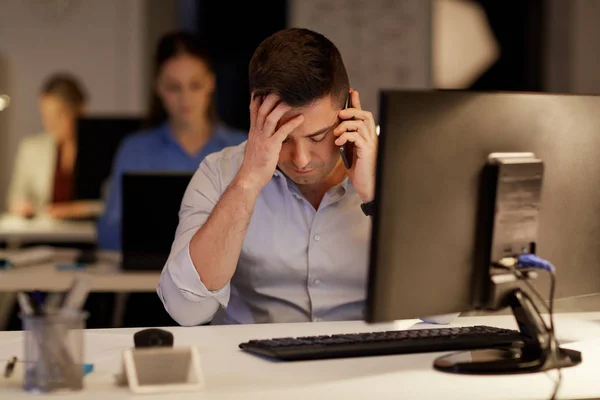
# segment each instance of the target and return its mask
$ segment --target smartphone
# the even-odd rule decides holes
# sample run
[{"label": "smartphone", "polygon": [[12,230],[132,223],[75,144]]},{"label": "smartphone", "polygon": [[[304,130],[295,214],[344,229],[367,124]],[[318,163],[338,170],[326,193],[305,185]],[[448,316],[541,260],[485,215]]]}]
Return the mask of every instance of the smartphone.
[{"label": "smartphone", "polygon": [[[354,145],[352,142],[348,141],[339,148],[342,160],[346,168],[349,169],[351,168],[354,154],[353,155]],[[345,105],[345,109],[352,107],[351,102],[351,94],[349,93],[347,97]]]}]

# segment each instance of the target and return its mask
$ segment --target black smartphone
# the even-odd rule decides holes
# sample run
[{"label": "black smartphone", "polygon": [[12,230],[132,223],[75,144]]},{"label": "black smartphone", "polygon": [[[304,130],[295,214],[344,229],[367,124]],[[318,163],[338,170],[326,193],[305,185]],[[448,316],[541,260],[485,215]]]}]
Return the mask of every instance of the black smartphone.
[{"label": "black smartphone", "polygon": [[[351,168],[353,159],[353,155],[354,145],[352,142],[348,141],[339,148],[342,160],[344,164],[347,169]],[[345,105],[345,109],[352,107],[351,102],[351,94],[349,93],[347,97]]]}]

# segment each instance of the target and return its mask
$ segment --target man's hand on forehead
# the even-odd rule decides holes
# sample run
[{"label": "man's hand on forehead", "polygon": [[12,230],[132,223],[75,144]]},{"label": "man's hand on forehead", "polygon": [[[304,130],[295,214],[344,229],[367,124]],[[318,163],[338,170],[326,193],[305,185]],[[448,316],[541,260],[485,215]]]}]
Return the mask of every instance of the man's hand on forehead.
[{"label": "man's hand on forehead", "polygon": [[302,114],[295,115],[286,121],[281,121],[283,116],[293,108],[282,102],[279,96],[272,93],[263,98],[253,93],[250,106],[250,115],[251,123],[245,150],[244,160],[237,177],[242,180],[244,184],[257,190],[261,190],[270,180],[275,170],[283,142],[291,132],[301,124],[304,118]]}]

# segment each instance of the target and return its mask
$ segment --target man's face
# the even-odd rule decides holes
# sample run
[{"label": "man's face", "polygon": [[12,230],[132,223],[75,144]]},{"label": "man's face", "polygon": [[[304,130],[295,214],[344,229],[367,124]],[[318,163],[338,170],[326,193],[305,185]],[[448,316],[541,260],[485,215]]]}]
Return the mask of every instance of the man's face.
[{"label": "man's face", "polygon": [[303,114],[304,122],[290,134],[283,143],[278,162],[278,166],[291,180],[300,185],[307,185],[319,183],[332,173],[340,161],[339,149],[334,142],[336,138],[332,132],[339,123],[338,114],[340,109],[329,95],[307,106],[290,109],[281,119],[277,128],[298,114]]}]

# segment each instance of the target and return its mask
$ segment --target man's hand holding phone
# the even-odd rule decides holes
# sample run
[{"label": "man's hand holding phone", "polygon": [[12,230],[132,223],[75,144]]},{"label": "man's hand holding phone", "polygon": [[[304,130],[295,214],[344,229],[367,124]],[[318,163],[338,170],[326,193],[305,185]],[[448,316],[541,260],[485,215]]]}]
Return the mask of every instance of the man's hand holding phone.
[{"label": "man's hand holding phone", "polygon": [[378,139],[375,122],[372,113],[367,111],[362,110],[358,91],[350,89],[350,93],[351,107],[340,110],[339,118],[343,120],[333,131],[334,135],[338,137],[334,143],[338,146],[342,146],[349,142],[353,144],[353,154],[347,154],[351,159],[351,166],[348,170],[347,173],[363,203],[371,202],[374,199],[376,162]]},{"label": "man's hand holding phone", "polygon": [[303,122],[303,115],[297,115],[278,128],[276,127],[284,114],[292,108],[288,105],[282,102],[277,94],[270,94],[265,97],[255,96],[253,93],[250,106],[250,114],[251,124],[243,162],[237,177],[237,183],[249,188],[259,191],[269,182],[276,168],[283,142],[289,134]]}]

